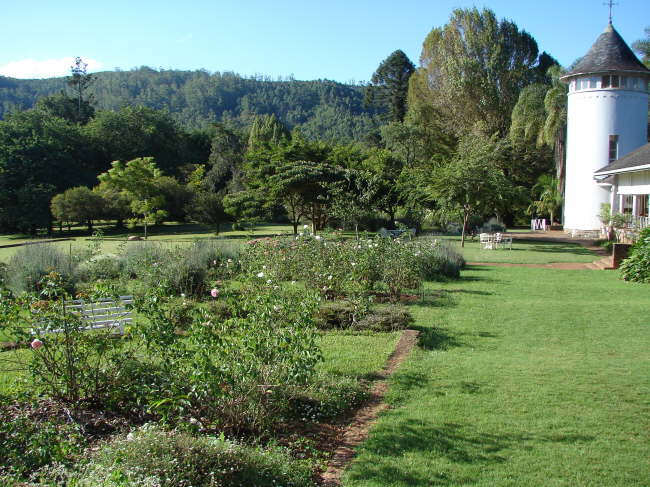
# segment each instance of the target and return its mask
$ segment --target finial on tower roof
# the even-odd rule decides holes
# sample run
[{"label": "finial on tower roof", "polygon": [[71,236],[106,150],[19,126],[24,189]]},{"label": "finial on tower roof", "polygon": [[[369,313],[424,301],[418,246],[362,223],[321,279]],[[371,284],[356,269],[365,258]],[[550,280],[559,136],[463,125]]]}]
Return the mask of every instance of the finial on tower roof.
[{"label": "finial on tower roof", "polygon": [[609,7],[609,23],[611,26],[612,22],[612,10],[613,6],[617,6],[620,5],[612,0],[608,0],[608,2],[602,4]]}]

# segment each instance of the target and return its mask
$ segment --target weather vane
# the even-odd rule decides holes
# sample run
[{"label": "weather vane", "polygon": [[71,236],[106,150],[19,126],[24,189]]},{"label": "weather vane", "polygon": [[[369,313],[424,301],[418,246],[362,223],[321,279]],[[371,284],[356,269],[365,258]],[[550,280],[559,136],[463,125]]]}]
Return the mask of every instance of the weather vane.
[{"label": "weather vane", "polygon": [[609,6],[609,22],[611,25],[612,21],[612,10],[613,6],[617,6],[619,5],[618,3],[613,1],[614,0],[610,0],[607,2],[603,3],[603,5],[608,6]]}]

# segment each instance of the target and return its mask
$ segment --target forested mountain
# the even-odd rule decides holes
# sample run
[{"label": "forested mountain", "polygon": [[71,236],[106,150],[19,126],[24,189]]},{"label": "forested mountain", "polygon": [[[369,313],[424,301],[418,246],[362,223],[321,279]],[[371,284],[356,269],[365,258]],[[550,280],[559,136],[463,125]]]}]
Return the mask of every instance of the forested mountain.
[{"label": "forested mountain", "polygon": [[[342,84],[326,80],[309,81],[285,80],[276,81],[266,78],[245,78],[233,73],[209,73],[205,71],[156,70],[146,67],[128,71],[115,71],[98,73],[90,91],[94,94],[96,108],[100,110],[116,110],[125,105],[141,105],[160,110],[166,110],[187,129],[199,129],[212,122],[229,120],[242,127],[247,126],[255,115],[274,113],[289,130],[298,127],[306,138],[345,141],[361,140],[367,133],[380,126],[379,118],[374,111],[363,107],[363,87]],[[21,80],[0,76],[0,120],[11,110],[32,108],[40,97],[57,93],[66,90],[65,77],[39,80]]]}]

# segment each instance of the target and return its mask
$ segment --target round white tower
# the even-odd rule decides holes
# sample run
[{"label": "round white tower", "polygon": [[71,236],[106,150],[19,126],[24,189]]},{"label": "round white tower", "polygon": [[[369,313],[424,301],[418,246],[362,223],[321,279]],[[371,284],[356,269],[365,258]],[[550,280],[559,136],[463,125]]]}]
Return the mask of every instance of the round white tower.
[{"label": "round white tower", "polygon": [[566,231],[579,230],[598,230],[602,226],[598,217],[602,203],[610,203],[610,186],[594,179],[594,172],[617,159],[647,143],[648,111],[648,84],[650,72],[638,59],[610,23],[598,38],[589,51],[571,71],[562,77],[563,81],[569,84],[567,123],[566,177],[564,212],[564,227]]}]

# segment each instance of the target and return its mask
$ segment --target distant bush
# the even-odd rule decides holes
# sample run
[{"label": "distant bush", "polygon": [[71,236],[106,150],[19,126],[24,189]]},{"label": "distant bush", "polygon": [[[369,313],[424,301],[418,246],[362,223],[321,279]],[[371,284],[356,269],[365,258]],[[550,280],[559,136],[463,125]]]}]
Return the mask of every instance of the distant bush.
[{"label": "distant bush", "polygon": [[317,312],[314,320],[317,327],[322,330],[339,329],[369,330],[379,332],[387,332],[405,329],[413,322],[413,318],[407,309],[402,306],[396,305],[366,309],[361,309],[352,302],[344,301],[333,301],[322,303]]},{"label": "distant bush", "polygon": [[80,281],[85,282],[92,282],[98,280],[113,279],[117,278],[123,273],[124,265],[124,260],[118,256],[110,254],[101,254],[93,257],[88,260],[83,262],[78,265],[75,271],[75,278]]},{"label": "distant bush", "polygon": [[229,258],[231,262],[236,254],[232,246],[224,245],[219,241],[204,241],[200,240],[185,246],[166,247],[159,243],[142,242],[132,246],[128,245],[125,257],[124,271],[127,277],[141,279],[149,286],[163,287],[169,295],[203,296],[207,292],[208,280],[218,277],[224,271]]},{"label": "distant bush", "polygon": [[319,308],[315,317],[315,323],[317,327],[322,330],[339,329],[345,329],[350,328],[355,321],[355,310],[353,305],[348,302],[338,301],[324,302]]},{"label": "distant bush", "polygon": [[72,291],[75,283],[74,271],[76,266],[75,258],[59,250],[55,243],[27,245],[20,247],[10,260],[7,271],[7,285],[14,293],[37,291],[37,283],[46,275],[53,271],[57,272],[62,277],[67,289]]},{"label": "distant bush", "polygon": [[423,279],[432,281],[439,280],[446,277],[451,278],[459,278],[461,270],[465,267],[465,261],[461,254],[442,241],[434,239],[435,240],[419,239],[412,244],[418,249],[414,251],[419,258],[420,271]]},{"label": "distant bush", "polygon": [[74,476],[74,485],[81,487],[230,487],[248,486],[269,487],[285,486],[290,487],[306,487],[314,485],[311,479],[312,472],[309,463],[292,459],[284,449],[245,446],[222,438],[206,437],[196,437],[184,432],[172,431],[167,432],[156,428],[144,427],[101,446],[92,456],[89,463],[81,469],[81,473]]},{"label": "distant bush", "polygon": [[402,306],[391,305],[386,307],[375,309],[359,321],[352,326],[356,330],[367,330],[379,332],[388,332],[406,329],[409,325],[413,323],[413,318],[409,311]]},{"label": "distant bush", "polygon": [[646,283],[650,283],[650,228],[646,228],[640,232],[637,242],[631,247],[628,258],[623,261],[620,267],[622,278],[627,281]]}]

